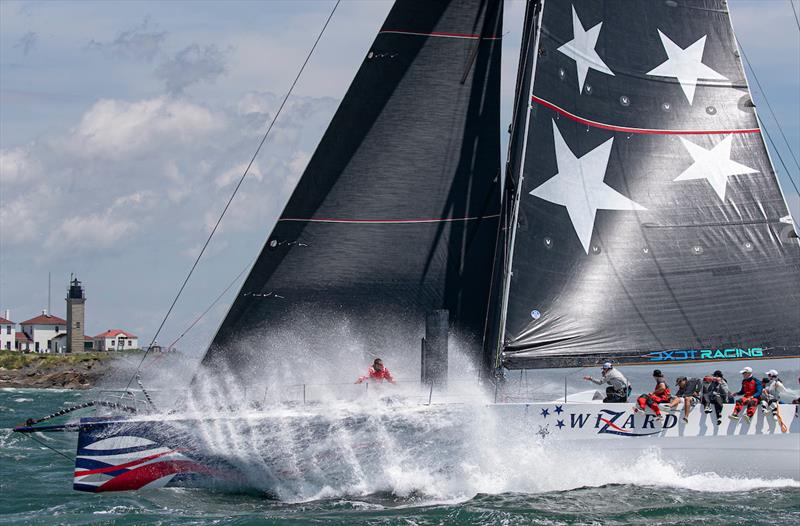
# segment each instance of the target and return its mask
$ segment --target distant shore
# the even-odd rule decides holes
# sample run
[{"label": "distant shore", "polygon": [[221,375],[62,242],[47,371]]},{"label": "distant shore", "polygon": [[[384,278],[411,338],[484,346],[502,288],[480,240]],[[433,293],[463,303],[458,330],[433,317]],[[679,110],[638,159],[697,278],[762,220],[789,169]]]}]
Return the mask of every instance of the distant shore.
[{"label": "distant shore", "polygon": [[110,370],[117,353],[113,352],[86,352],[70,354],[53,354],[23,353],[16,351],[0,351],[0,388],[46,388],[69,389],[88,389],[95,386]]}]

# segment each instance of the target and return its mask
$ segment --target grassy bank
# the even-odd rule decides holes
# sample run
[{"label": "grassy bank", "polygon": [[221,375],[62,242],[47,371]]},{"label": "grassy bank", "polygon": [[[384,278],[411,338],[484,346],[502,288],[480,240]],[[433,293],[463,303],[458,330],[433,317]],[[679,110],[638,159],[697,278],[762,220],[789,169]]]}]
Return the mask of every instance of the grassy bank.
[{"label": "grassy bank", "polygon": [[8,351],[4,350],[0,352],[0,367],[9,370],[17,370],[29,366],[37,368],[46,368],[51,366],[70,365],[76,365],[83,362],[94,361],[102,361],[111,359],[118,353],[100,352],[92,352],[69,354],[53,354],[23,353],[16,351]]}]

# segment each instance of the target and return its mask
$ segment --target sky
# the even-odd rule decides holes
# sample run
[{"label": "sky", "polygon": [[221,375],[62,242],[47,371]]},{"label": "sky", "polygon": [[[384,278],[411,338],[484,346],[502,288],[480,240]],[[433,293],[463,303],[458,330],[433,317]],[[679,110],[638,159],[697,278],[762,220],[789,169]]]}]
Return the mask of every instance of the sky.
[{"label": "sky", "polygon": [[[128,329],[149,342],[333,5],[333,0],[196,2],[131,2],[11,1],[0,1],[0,315],[9,308],[13,322],[24,321],[48,306],[48,272],[52,275],[52,313],[65,317],[65,292],[71,272],[84,282],[87,297],[85,326],[90,335],[112,328]],[[392,4],[381,0],[343,0],[279,120],[158,340],[164,345],[177,338],[256,257]],[[771,152],[795,217],[800,213],[800,197],[791,184],[800,184],[800,175],[763,99],[765,92],[796,157],[800,152],[800,35],[789,0],[730,0],[736,34],[764,90],[759,89],[748,71],[759,114],[779,149]],[[503,123],[509,122],[524,2],[506,1],[503,68]],[[186,353],[202,353],[229,306],[238,282],[177,346]]]}]

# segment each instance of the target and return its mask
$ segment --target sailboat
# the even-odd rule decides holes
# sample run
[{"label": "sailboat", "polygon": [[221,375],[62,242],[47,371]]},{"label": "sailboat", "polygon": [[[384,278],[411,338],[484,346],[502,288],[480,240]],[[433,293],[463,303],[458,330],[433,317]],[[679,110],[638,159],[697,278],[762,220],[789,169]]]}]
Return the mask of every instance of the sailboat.
[{"label": "sailboat", "polygon": [[[447,382],[448,340],[477,362],[483,387],[495,394],[478,412],[547,446],[597,448],[622,454],[653,449],[705,471],[725,472],[747,451],[750,472],[800,479],[800,421],[793,405],[780,405],[782,421],[758,411],[752,421],[716,420],[697,407],[685,421],[674,411],[660,421],[626,403],[603,403],[591,395],[541,402],[504,400],[504,375],[516,370],[595,366],[604,363],[650,366],[800,358],[800,245],[768,153],[748,87],[725,0],[606,1],[527,1],[508,150],[503,170],[500,137],[500,62],[503,6],[500,0],[397,1],[367,52],[352,83],[204,357],[192,388],[214,385],[208,398],[233,404],[234,394],[262,389],[292,354],[304,365],[331,354],[349,355],[351,348],[331,348],[331,334],[344,325],[376,349],[388,349],[409,360],[421,360],[421,378],[432,394]],[[245,412],[187,413],[188,405],[169,414],[103,415],[48,429],[79,431],[74,489],[96,492],[241,481],[245,466],[226,452],[232,442],[246,441],[249,459],[260,466],[266,486],[307,466],[319,479],[334,475],[337,456],[363,466],[378,458],[374,447],[324,452],[314,445],[344,429],[358,430],[366,419],[346,411],[288,413],[285,406],[256,406]],[[459,429],[430,426],[442,416],[463,410],[457,402],[407,404],[389,399],[387,410],[416,422],[403,435],[410,449],[432,440],[447,444]],[[289,428],[295,450],[276,449],[268,437]],[[18,431],[48,430],[32,424]]]}]

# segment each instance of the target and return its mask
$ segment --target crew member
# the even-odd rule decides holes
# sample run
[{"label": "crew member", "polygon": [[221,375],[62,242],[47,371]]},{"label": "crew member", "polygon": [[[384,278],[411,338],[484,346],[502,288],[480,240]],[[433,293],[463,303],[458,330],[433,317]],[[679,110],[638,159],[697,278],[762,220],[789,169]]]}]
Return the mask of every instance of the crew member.
[{"label": "crew member", "polygon": [[652,393],[642,394],[637,400],[637,406],[634,406],[634,412],[644,410],[648,407],[655,413],[657,422],[663,419],[658,403],[665,403],[670,401],[671,395],[667,382],[661,371],[657,369],[653,371],[653,376],[655,380],[655,388]]},{"label": "crew member", "polygon": [[734,395],[742,397],[736,400],[733,412],[729,417],[733,420],[738,420],[742,409],[746,407],[745,419],[749,423],[754,414],[762,392],[762,385],[760,381],[752,375],[752,367],[746,366],[740,372],[742,375],[742,388]]},{"label": "crew member", "polygon": [[688,378],[684,376],[679,376],[676,382],[678,390],[675,396],[670,402],[670,409],[677,407],[683,402],[684,410],[683,422],[688,424],[688,416],[691,410],[700,400],[702,388],[702,381],[698,378]]},{"label": "crew member", "polygon": [[723,406],[730,396],[729,389],[727,382],[720,370],[715,370],[711,376],[705,376],[703,379],[703,385],[702,398],[704,406],[704,410],[706,414],[712,413],[712,404],[716,415],[717,426],[721,424],[721,417]]},{"label": "crew member", "polygon": [[365,381],[369,381],[381,383],[385,380],[392,384],[397,384],[388,369],[384,366],[382,361],[380,358],[376,358],[373,363],[373,364],[368,370],[367,374],[358,378],[355,383],[359,384]]},{"label": "crew member", "polygon": [[766,412],[771,411],[774,419],[778,421],[778,406],[782,394],[789,397],[798,395],[795,392],[785,387],[785,386],[779,378],[776,370],[773,369],[767,372],[767,382],[763,384],[762,394],[760,399],[762,411]]},{"label": "crew member", "polygon": [[595,379],[590,376],[584,376],[584,380],[590,381],[598,385],[609,384],[606,390],[606,396],[603,400],[604,403],[622,403],[627,402],[630,391],[630,384],[622,373],[618,370],[614,368],[610,362],[606,362],[602,366],[600,379]]}]

